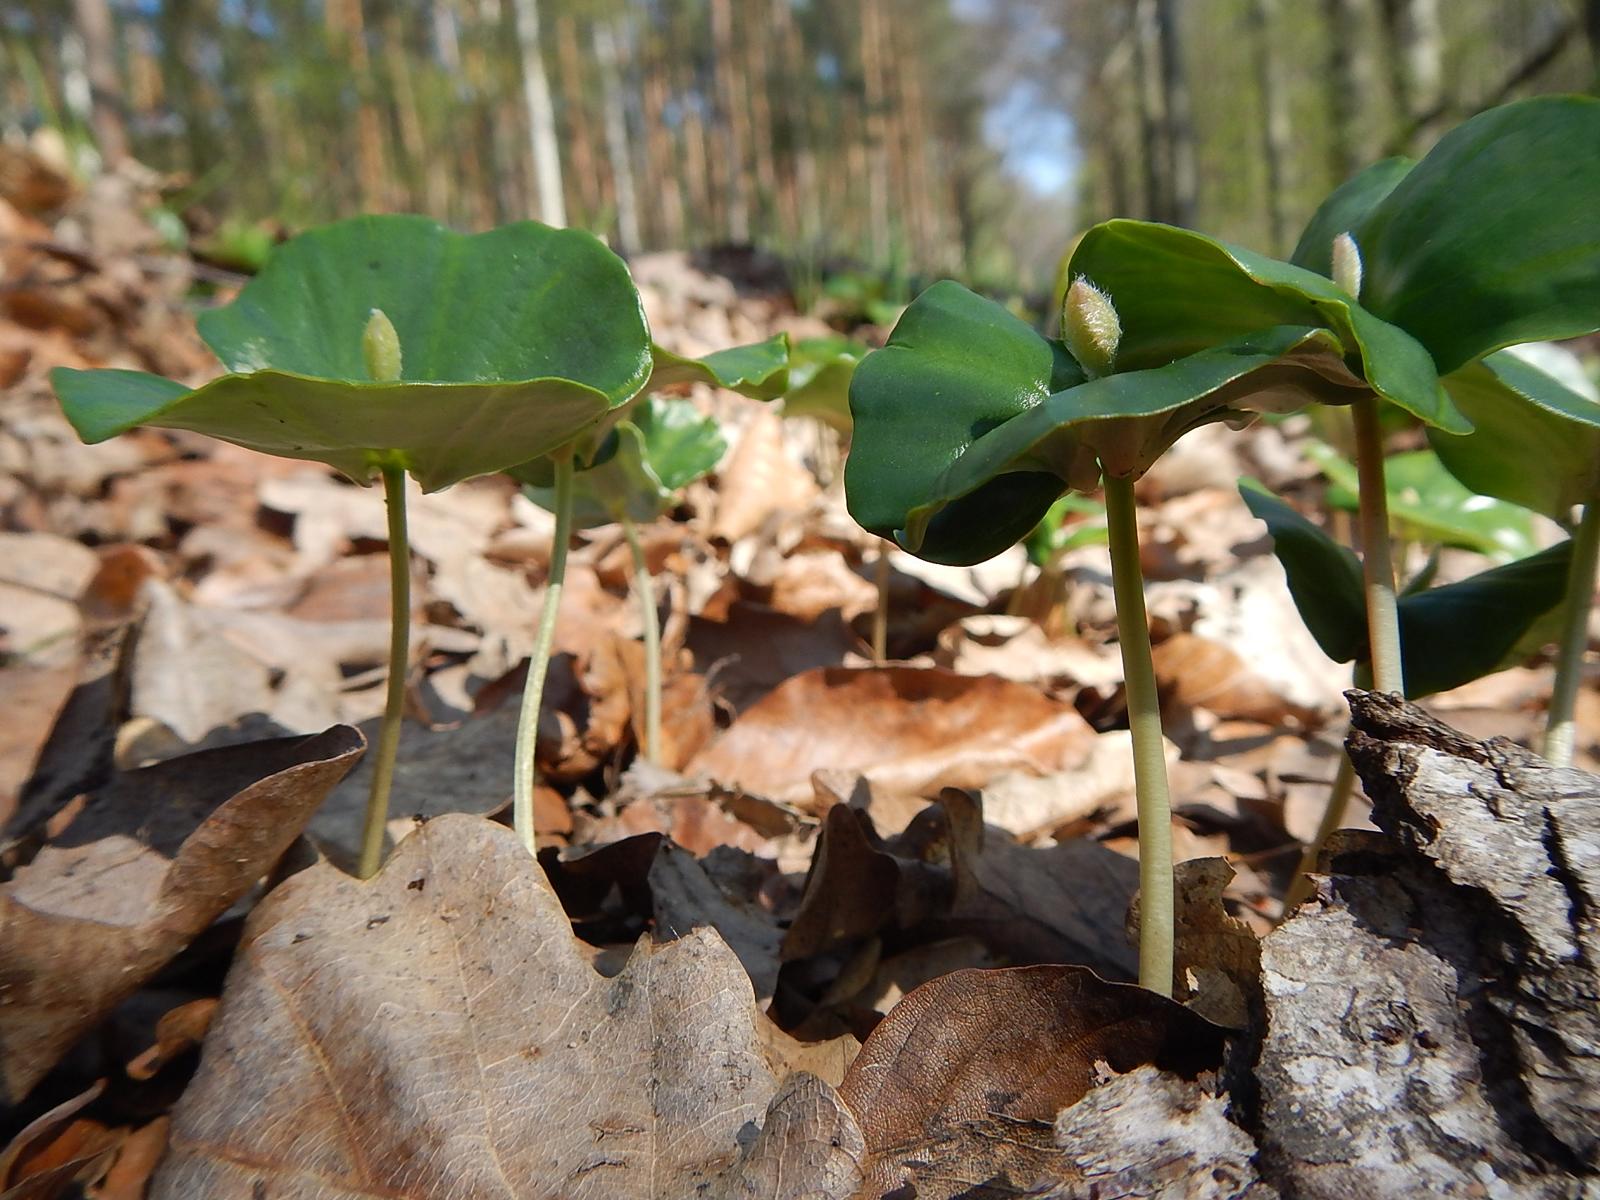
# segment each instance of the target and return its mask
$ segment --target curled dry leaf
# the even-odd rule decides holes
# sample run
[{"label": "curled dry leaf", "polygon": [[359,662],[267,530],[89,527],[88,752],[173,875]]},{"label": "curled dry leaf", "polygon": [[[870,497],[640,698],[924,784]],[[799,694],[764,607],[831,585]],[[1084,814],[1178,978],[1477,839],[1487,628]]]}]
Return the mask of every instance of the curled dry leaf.
[{"label": "curled dry leaf", "polygon": [[319,864],[273,891],[250,919],[195,1081],[175,1111],[170,1153],[154,1181],[151,1200],[247,1200],[280,1192],[301,1198],[485,1196],[628,1200],[694,1196],[734,1161],[739,1129],[759,1116],[776,1089],[754,1027],[759,1018],[744,969],[714,933],[702,930],[658,948],[642,942],[616,978],[599,976],[581,952],[544,874],[509,829],[453,814],[431,821],[401,845],[375,880],[363,884]]},{"label": "curled dry leaf", "polygon": [[[1232,867],[1222,858],[1197,858],[1179,863],[1175,869],[1176,917],[1175,980],[1178,1000],[1215,1024],[1235,1029],[1248,1028],[1260,1002],[1260,942],[1249,926],[1226,911],[1222,892],[1236,875]],[[1136,897],[1127,914],[1131,940],[1137,940],[1139,905]]]},{"label": "curled dry leaf", "polygon": [[336,727],[315,737],[283,739],[202,752],[125,774],[89,798],[62,830],[0,889],[0,1099],[17,1102],[80,1037],[170,960],[276,863],[332,787],[350,770],[365,744],[355,729]]},{"label": "curled dry leaf", "polygon": [[994,677],[970,677],[939,669],[888,667],[815,669],[788,680],[741,715],[725,733],[685,769],[787,802],[803,802],[811,796],[810,773],[820,764],[864,774],[875,791],[931,796],[944,787],[979,787],[1006,771],[1023,770],[1041,774],[1063,767],[1085,753],[1095,736],[1073,707],[1048,698],[1031,688]]}]

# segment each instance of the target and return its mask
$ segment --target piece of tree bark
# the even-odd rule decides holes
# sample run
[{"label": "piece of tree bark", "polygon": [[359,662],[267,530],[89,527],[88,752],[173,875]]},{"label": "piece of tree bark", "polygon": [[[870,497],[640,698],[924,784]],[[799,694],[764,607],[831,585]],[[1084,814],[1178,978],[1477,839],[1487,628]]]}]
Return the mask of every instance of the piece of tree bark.
[{"label": "piece of tree bark", "polygon": [[1257,1071],[1265,1171],[1286,1193],[1309,1198],[1389,1195],[1550,1197],[1580,1195],[1595,1167],[1600,1019],[1595,1012],[1597,943],[1592,914],[1599,899],[1600,781],[1579,772],[1557,769],[1508,742],[1470,740],[1393,697],[1353,692],[1350,751],[1386,837],[1345,833],[1328,858],[1333,871],[1313,901],[1263,942],[1262,968],[1268,1023]]}]

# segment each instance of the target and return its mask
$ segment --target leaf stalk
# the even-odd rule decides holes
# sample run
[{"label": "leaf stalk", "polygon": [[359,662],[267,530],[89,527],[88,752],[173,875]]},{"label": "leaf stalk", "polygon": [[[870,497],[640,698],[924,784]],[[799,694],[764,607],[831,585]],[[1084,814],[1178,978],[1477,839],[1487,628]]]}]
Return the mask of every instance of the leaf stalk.
[{"label": "leaf stalk", "polygon": [[1107,476],[1104,483],[1113,585],[1134,758],[1138,822],[1140,884],[1139,983],[1147,989],[1172,996],[1175,931],[1171,809],[1161,717],[1144,597],[1133,480]]},{"label": "leaf stalk", "polygon": [[1352,411],[1355,435],[1364,587],[1374,687],[1377,691],[1405,695],[1394,569],[1391,550],[1382,439],[1376,396],[1368,395],[1354,401]]},{"label": "leaf stalk", "polygon": [[636,526],[629,516],[624,515],[621,522],[624,534],[631,552],[634,572],[634,583],[639,599],[642,623],[646,673],[644,755],[650,761],[660,763],[661,757],[662,672],[659,619],[652,578]]},{"label": "leaf stalk", "polygon": [[571,446],[554,453],[555,526],[551,560],[542,612],[529,662],[517,728],[513,785],[513,826],[530,854],[537,850],[534,822],[533,790],[536,779],[537,733],[543,693],[564,581],[572,523],[574,466]]},{"label": "leaf stalk", "polygon": [[1555,766],[1571,765],[1574,747],[1576,702],[1588,640],[1589,619],[1600,568],[1600,497],[1585,505],[1575,538],[1564,600],[1563,624],[1556,670],[1543,745],[1543,756]]},{"label": "leaf stalk", "polygon": [[385,708],[374,754],[374,770],[366,809],[357,870],[360,879],[372,878],[381,866],[385,830],[402,722],[409,661],[410,603],[410,567],[404,467],[394,463],[381,467],[387,517],[390,571],[391,624]]}]

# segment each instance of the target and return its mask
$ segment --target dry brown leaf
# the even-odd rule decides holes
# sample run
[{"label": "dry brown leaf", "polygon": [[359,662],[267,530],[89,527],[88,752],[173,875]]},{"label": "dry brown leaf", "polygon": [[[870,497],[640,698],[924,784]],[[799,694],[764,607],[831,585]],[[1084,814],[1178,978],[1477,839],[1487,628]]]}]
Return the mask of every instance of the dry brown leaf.
[{"label": "dry brown leaf", "polygon": [[815,550],[784,556],[770,583],[771,594],[769,602],[774,609],[809,623],[830,610],[837,610],[846,623],[877,608],[877,592],[875,586],[850,568],[841,554],[830,550]]},{"label": "dry brown leaf", "polygon": [[1028,684],[1112,688],[1121,684],[1123,677],[1122,662],[1115,646],[1095,648],[1079,638],[1050,638],[1038,623],[1026,617],[983,613],[954,623],[939,634],[936,662],[966,674],[991,674]]},{"label": "dry brown leaf", "polygon": [[118,1149],[117,1155],[95,1192],[93,1200],[145,1200],[150,1179],[166,1149],[170,1130],[170,1118],[163,1116],[130,1133]]},{"label": "dry brown leaf", "polygon": [[760,1114],[776,1088],[755,1030],[757,1015],[744,969],[717,936],[704,930],[657,948],[643,942],[618,976],[604,979],[588,965],[542,872],[511,831],[475,818],[445,815],[403,842],[377,879],[364,884],[315,865],[281,885],[252,915],[197,1077],[175,1111],[170,1154],[157,1173],[150,1200],[246,1200],[280,1191],[307,1200],[353,1197],[540,1196],[642,1200],[695,1195],[734,1162],[740,1128]]},{"label": "dry brown leaf", "polygon": [[767,1060],[776,1078],[783,1078],[800,1071],[816,1077],[835,1087],[841,1083],[862,1044],[853,1036],[846,1034],[818,1042],[804,1042],[794,1037],[769,1020],[758,1024],[758,1033],[766,1052]]},{"label": "dry brown leaf", "polygon": [[[962,971],[941,977],[913,992],[882,1021],[863,1046],[838,1092],[857,1119],[865,1140],[865,1174],[875,1196],[912,1184],[918,1198],[955,1196],[960,1188],[991,1181],[1033,1136],[1039,1153],[1018,1155],[1020,1171],[1048,1163],[1054,1150],[1048,1132],[1058,1112],[1085,1096],[1104,1064],[1121,1073],[1149,1063],[1190,1077],[1219,1063],[1222,1032],[1166,998],[1132,985],[1110,984],[1079,967],[1040,966],[991,971]],[[1012,1176],[1001,1181],[1024,1188],[1037,1180]]]},{"label": "dry brown leaf", "polygon": [[1191,633],[1176,633],[1155,647],[1153,655],[1158,684],[1165,704],[1189,709],[1203,708],[1220,717],[1248,719],[1275,726],[1289,723],[1314,729],[1324,723],[1328,712],[1296,703],[1250,667],[1231,646]]},{"label": "dry brown leaf", "polygon": [[784,444],[781,418],[767,409],[752,411],[738,442],[719,471],[721,488],[710,532],[712,536],[733,543],[757,531],[772,515],[804,509],[819,492],[812,475],[791,456]]},{"label": "dry brown leaf", "polygon": [[[1249,926],[1229,913],[1223,904],[1223,891],[1236,875],[1232,867],[1222,858],[1197,858],[1178,863],[1175,869],[1176,943],[1174,961],[1177,999],[1212,1023],[1235,1029],[1248,1028],[1261,1000],[1260,942]],[[1128,914],[1129,938],[1137,939],[1139,908],[1136,898]]]},{"label": "dry brown leaf", "polygon": [[761,606],[738,602],[730,607],[725,621],[698,619],[691,622],[687,644],[694,657],[695,669],[706,677],[715,695],[736,711],[742,712],[788,679],[810,670],[840,665],[856,649],[858,641],[836,612],[830,612],[810,625]]},{"label": "dry brown leaf", "polygon": [[286,739],[198,753],[123,775],[92,797],[51,841],[0,890],[0,1097],[19,1101],[76,1040],[173,957],[245,892],[281,857],[316,807],[360,755],[364,743],[355,729],[339,726],[315,737]]},{"label": "dry brown leaf", "polygon": [[156,1027],[156,1042],[127,1064],[126,1071],[129,1078],[140,1081],[152,1079],[168,1062],[202,1042],[215,1013],[217,1002],[215,997],[201,997],[171,1009],[161,1016]]},{"label": "dry brown leaf", "polygon": [[942,669],[884,668],[813,670],[789,680],[754,705],[685,769],[773,798],[800,804],[812,795],[811,772],[820,766],[860,772],[874,789],[929,796],[946,786],[977,787],[1008,771],[1027,770],[1042,774],[1061,767],[1083,753],[1095,735],[1071,706],[1047,698],[1033,689],[993,677],[966,677]]}]

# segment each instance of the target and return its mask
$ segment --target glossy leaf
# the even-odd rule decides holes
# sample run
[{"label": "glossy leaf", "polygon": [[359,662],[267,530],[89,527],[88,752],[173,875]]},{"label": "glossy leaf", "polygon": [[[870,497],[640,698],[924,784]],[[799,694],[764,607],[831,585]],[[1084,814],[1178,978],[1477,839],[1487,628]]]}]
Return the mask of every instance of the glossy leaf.
[{"label": "glossy leaf", "polygon": [[[1554,636],[1571,548],[1569,541],[1527,558],[1489,570],[1453,584],[1400,596],[1398,605],[1407,695],[1413,699],[1453,688],[1525,659]],[[1248,481],[1239,490],[1253,514],[1266,523],[1298,611],[1325,654],[1337,662],[1366,657],[1366,618],[1360,566],[1353,554],[1281,500]]]},{"label": "glossy leaf", "polygon": [[[613,450],[594,466],[576,473],[573,490],[573,520],[579,528],[620,522],[625,516],[638,524],[654,520],[677,505],[679,489],[714,470],[728,448],[715,420],[701,415],[688,400],[650,397],[629,411],[627,418],[617,425]],[[552,482],[541,478],[525,487],[525,493],[540,506],[551,510],[555,503]],[[514,470],[516,476],[528,480],[530,476]]]},{"label": "glossy leaf", "polygon": [[715,352],[698,359],[687,358],[652,344],[653,369],[647,387],[651,391],[673,385],[700,383],[731,390],[758,400],[769,400],[782,396],[788,387],[789,347],[787,334],[779,334],[763,342],[739,346]]},{"label": "glossy leaf", "polygon": [[853,426],[849,404],[849,388],[856,368],[868,349],[854,340],[838,336],[802,339],[792,347],[788,390],[783,399],[783,412],[785,417],[812,417],[847,435],[852,432]]},{"label": "glossy leaf", "polygon": [[[1055,393],[974,440],[929,487],[926,497],[907,513],[905,525],[895,536],[906,549],[939,562],[970,562],[998,553],[1009,545],[996,530],[1000,515],[991,505],[974,512],[951,507],[1016,474],[1048,473],[1057,480],[1055,493],[1068,489],[1087,491],[1097,487],[1101,473],[1135,479],[1185,432],[1219,420],[1241,426],[1262,411],[1289,411],[1304,405],[1304,370],[1285,360],[1300,352],[1313,352],[1332,337],[1326,330],[1285,326],[1183,358],[1167,366],[1106,376]],[[1055,498],[1049,493],[1016,514],[1035,524]]]},{"label": "glossy leaf", "polygon": [[1431,352],[1442,375],[1505,345],[1574,336],[1600,328],[1600,146],[1600,100],[1575,96],[1541,96],[1490,109],[1450,131],[1372,210],[1355,234],[1366,265],[1361,301],[1374,314],[1407,330]]},{"label": "glossy leaf", "polygon": [[[856,369],[849,392],[855,434],[844,474],[850,515],[867,530],[889,538],[906,525],[909,513],[928,499],[941,475],[981,434],[1041,403],[1048,395],[1083,381],[1083,373],[1059,343],[1044,338],[1005,309],[947,280],[925,290],[900,317],[884,349],[869,355]],[[999,542],[996,553],[1024,536],[1064,488],[1054,474],[1033,472],[1002,476],[951,506],[946,514],[951,530],[949,553],[967,561],[980,561],[985,546]]]},{"label": "glossy leaf", "polygon": [[1373,208],[1388,195],[1415,164],[1410,158],[1394,157],[1376,163],[1360,172],[1329,194],[1306,227],[1290,258],[1292,263],[1332,279],[1331,251],[1334,240],[1342,233],[1358,231]]},{"label": "glossy leaf", "polygon": [[[1476,493],[1459,481],[1431,450],[1394,454],[1385,460],[1386,491],[1391,530],[1408,540],[1470,549],[1503,562],[1524,557],[1537,550],[1530,513],[1523,507]],[[1306,452],[1329,479],[1328,503],[1352,511],[1359,509],[1357,468],[1324,443],[1311,443]]]},{"label": "glossy leaf", "polygon": [[1124,336],[1116,359],[1118,372],[1157,366],[1274,326],[1320,326],[1336,333],[1338,341],[1303,361],[1307,398],[1326,403],[1348,403],[1367,386],[1427,423],[1464,433],[1469,427],[1444,393],[1428,351],[1403,329],[1377,318],[1322,275],[1183,229],[1143,221],[1115,220],[1097,225],[1085,235],[1072,259],[1071,270],[1109,295],[1120,316]]},{"label": "glossy leaf", "polygon": [[1276,555],[1284,569],[1291,596],[1305,624],[1324,653],[1335,662],[1351,661],[1366,655],[1366,618],[1361,565],[1353,552],[1285,502],[1251,479],[1240,483],[1240,493],[1251,513],[1266,524]]},{"label": "glossy leaf", "polygon": [[[400,461],[428,490],[505,467],[567,443],[638,392],[650,373],[649,338],[638,296],[622,262],[591,235],[524,222],[468,237],[415,216],[368,216],[340,222],[304,234],[281,246],[233,303],[199,318],[202,336],[232,373],[190,393],[166,381],[127,372],[54,371],[52,378],[69,419],[87,440],[97,441],[141,424],[193,430],[277,455],[327,462],[365,483],[381,462]],[[362,332],[374,308],[382,309],[398,332],[402,353],[401,383],[379,385],[368,380],[362,354]]]},{"label": "glossy leaf", "polygon": [[1529,508],[1559,521],[1569,521],[1574,505],[1600,500],[1600,405],[1513,351],[1503,351],[1457,371],[1445,380],[1454,400],[1477,428],[1467,437],[1431,436],[1430,442],[1451,473],[1471,490]]}]

